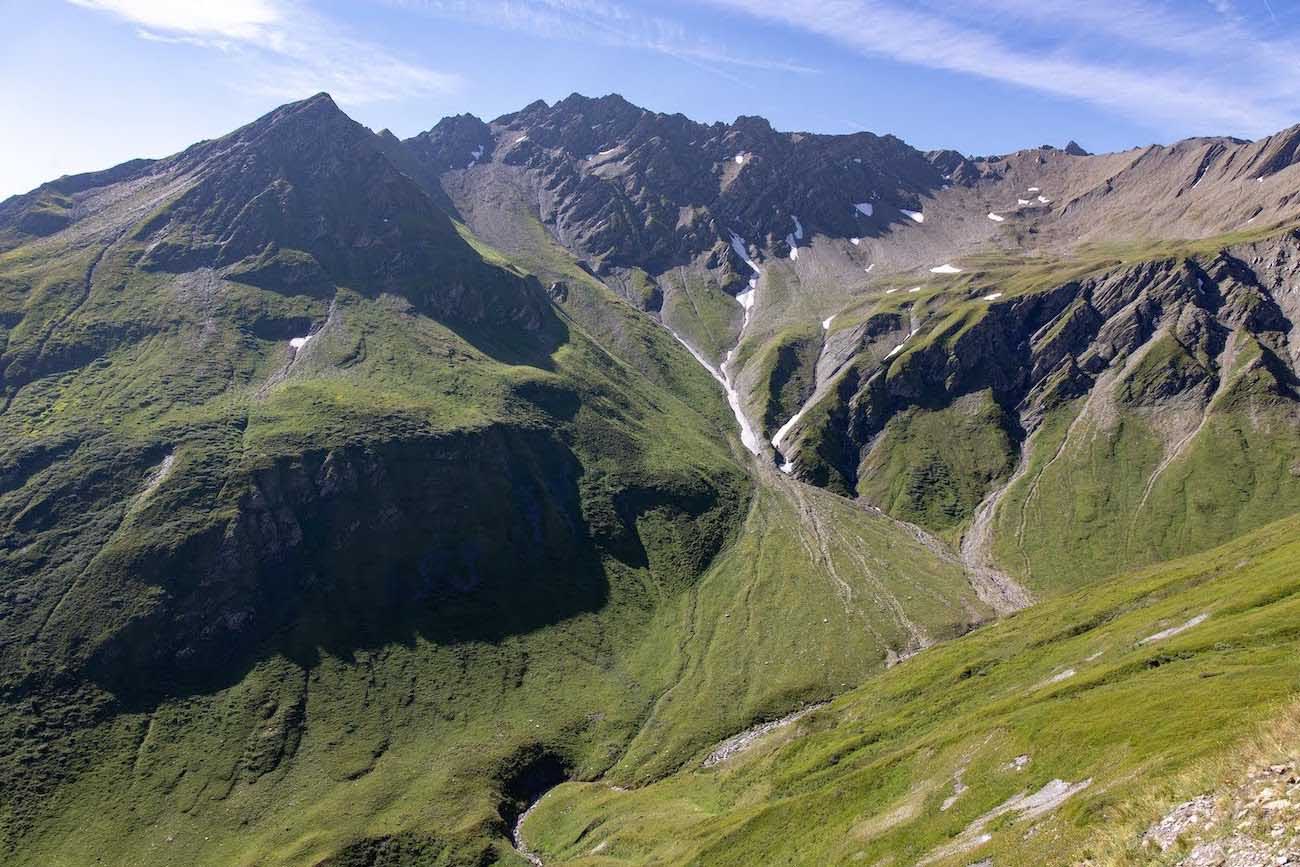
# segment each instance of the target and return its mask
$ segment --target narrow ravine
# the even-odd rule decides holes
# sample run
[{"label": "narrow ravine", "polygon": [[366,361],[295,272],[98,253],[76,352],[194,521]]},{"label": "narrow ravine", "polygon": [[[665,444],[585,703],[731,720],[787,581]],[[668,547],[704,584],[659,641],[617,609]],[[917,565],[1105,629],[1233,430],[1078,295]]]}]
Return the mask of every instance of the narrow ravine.
[{"label": "narrow ravine", "polygon": [[969,582],[979,598],[993,609],[999,617],[1027,608],[1033,601],[1031,593],[1010,576],[995,566],[992,552],[995,516],[1005,494],[1028,470],[1031,453],[1026,442],[1018,466],[1009,479],[986,497],[977,507],[970,526],[962,538],[959,551]]},{"label": "narrow ravine", "polygon": [[528,848],[522,833],[523,824],[549,790],[541,795],[522,812],[513,825],[511,836],[512,844],[517,852],[536,867],[543,867],[544,862],[537,853]]},{"label": "narrow ravine", "polygon": [[743,307],[743,318],[736,342],[727,352],[720,366],[715,366],[680,335],[665,323],[665,327],[690,353],[723,387],[730,407],[739,425],[742,444],[756,457],[761,454],[761,440],[744,411],[741,398],[728,370],[731,361],[744,336],[755,303],[758,280],[763,275],[757,264],[748,257],[746,245],[743,238],[732,231],[731,242],[734,251],[754,272],[756,276],[749,280],[748,289],[735,295],[735,300]]}]

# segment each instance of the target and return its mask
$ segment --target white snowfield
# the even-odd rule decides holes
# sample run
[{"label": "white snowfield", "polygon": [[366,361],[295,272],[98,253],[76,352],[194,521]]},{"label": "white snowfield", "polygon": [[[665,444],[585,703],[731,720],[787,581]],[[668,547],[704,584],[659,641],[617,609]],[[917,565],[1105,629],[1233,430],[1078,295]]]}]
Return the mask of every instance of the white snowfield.
[{"label": "white snowfield", "polygon": [[747,245],[744,239],[735,232],[731,230],[730,235],[731,244],[733,249],[740,258],[757,274],[761,275],[761,270],[755,262],[749,258],[747,250]]},{"label": "white snowfield", "polygon": [[865,269],[865,273],[869,273],[874,269],[875,265],[874,261],[873,263],[869,264]]},{"label": "white snowfield", "polygon": [[795,236],[793,234],[789,234],[786,238],[787,245],[790,247],[790,253],[789,258],[792,260],[797,260],[799,253]]},{"label": "white snowfield", "polygon": [[1043,204],[1049,204],[1052,200],[1044,196],[1041,195],[1037,196],[1037,201]]},{"label": "white snowfield", "polygon": [[1035,186],[1036,187],[1028,187],[1027,192],[1033,193],[1037,193],[1041,191],[1040,188]]},{"label": "white snowfield", "polygon": [[922,286],[916,286],[909,289],[909,293],[917,293],[922,290]]},{"label": "white snowfield", "polygon": [[912,211],[904,209],[900,209],[901,213],[902,213],[917,223],[924,223],[925,218],[923,212]]},{"label": "white snowfield", "polygon": [[949,263],[942,265],[930,268],[930,273],[939,274],[954,274],[961,273],[961,269]]},{"label": "white snowfield", "polygon": [[991,220],[997,222],[1003,222],[1006,218],[993,212],[989,212],[987,216]]},{"label": "white snowfield", "polygon": [[[725,373],[715,367],[680,336],[670,330],[672,334],[709,373],[723,386],[727,399],[740,428],[742,445],[753,454],[757,456],[760,452],[759,440],[742,409],[738,392],[734,389]],[[753,306],[751,297],[749,306]],[[732,353],[728,352],[728,360]]]},{"label": "white snowfield", "polygon": [[739,165],[743,165],[745,158],[745,153],[737,153],[734,158],[735,163]]},{"label": "white snowfield", "polygon": [[295,350],[299,350],[307,344],[313,335],[307,335],[307,336],[291,338],[289,342],[291,348]]},{"label": "white snowfield", "polygon": [[909,340],[918,332],[914,329],[896,346],[885,356],[885,361],[893,357],[901,351]]},{"label": "white snowfield", "polygon": [[905,338],[900,341],[897,346],[889,350],[889,355],[885,356],[885,362],[902,352],[902,347],[907,346],[907,342],[912,338],[917,337],[917,329],[911,329]]},{"label": "white snowfield", "polygon": [[784,439],[789,432],[805,413],[807,406],[797,412],[776,432],[771,441],[773,447],[779,450]]},{"label": "white snowfield", "polygon": [[835,316],[833,313],[831,316],[822,321],[822,326],[823,330],[828,330]]},{"label": "white snowfield", "polygon": [[874,205],[870,202],[863,202],[861,203],[855,203],[854,208],[863,215],[869,217],[873,216],[874,212]]},{"label": "white snowfield", "polygon": [[896,287],[894,288],[888,289],[885,294],[889,295],[895,293],[900,290]]},{"label": "white snowfield", "polygon": [[1029,199],[1018,198],[1017,201],[1018,206],[1026,206],[1032,203]]},{"label": "white snowfield", "polygon": [[850,239],[850,243],[856,246],[860,245],[861,239],[856,237]]},{"label": "white snowfield", "polygon": [[982,297],[982,300],[989,301],[997,300],[999,298],[1003,296],[1003,292],[995,292],[990,294],[989,294]]}]

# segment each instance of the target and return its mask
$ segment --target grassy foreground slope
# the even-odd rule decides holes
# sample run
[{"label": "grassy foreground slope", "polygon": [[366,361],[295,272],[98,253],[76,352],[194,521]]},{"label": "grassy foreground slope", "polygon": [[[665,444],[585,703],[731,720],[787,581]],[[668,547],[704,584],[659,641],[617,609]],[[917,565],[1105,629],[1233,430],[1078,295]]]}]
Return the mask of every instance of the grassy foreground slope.
[{"label": "grassy foreground slope", "polygon": [[566,784],[546,797],[525,823],[524,834],[549,864],[965,864],[990,857],[995,865],[1149,863],[1155,857],[1140,844],[1141,832],[1168,808],[1216,783],[1222,757],[1282,709],[1300,685],[1300,520],[1291,517],[1212,551],[1100,583],[1087,591],[1052,599],[972,635],[929,649],[820,709],[759,739],[750,749],[705,770],[706,747],[683,771],[641,789],[617,790],[604,783]]}]

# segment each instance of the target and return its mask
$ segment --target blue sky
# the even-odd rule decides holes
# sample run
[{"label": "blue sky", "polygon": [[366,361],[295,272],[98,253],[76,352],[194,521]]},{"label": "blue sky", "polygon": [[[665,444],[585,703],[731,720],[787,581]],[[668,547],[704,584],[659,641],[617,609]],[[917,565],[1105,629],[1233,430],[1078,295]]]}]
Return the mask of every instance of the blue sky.
[{"label": "blue sky", "polygon": [[359,122],[406,137],[429,127],[444,115],[469,111],[488,119],[540,98],[553,101],[576,91],[594,95],[615,91],[646,107],[709,121],[760,113],[781,130],[892,132],[920,148],[951,147],[977,155],[1075,139],[1092,150],[1115,150],[1205,133],[1257,138],[1300,121],[1300,0],[692,0],[61,0],[0,0],[0,19],[6,22],[0,58],[0,199],[65,173],[101,169],[135,156],[162,156],[253,119],[278,104],[326,89]]}]

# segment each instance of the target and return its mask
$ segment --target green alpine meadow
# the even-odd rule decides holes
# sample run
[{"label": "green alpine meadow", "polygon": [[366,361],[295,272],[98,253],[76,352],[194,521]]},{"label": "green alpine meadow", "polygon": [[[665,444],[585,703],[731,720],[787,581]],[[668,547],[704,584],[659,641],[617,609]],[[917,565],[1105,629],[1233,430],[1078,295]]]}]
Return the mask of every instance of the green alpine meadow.
[{"label": "green alpine meadow", "polygon": [[14,867],[407,867],[725,865],[1276,867],[1300,862],[1300,127],[1255,140],[1211,136],[1105,154],[1048,146],[989,157],[915,148],[893,135],[780,132],[760,116],[706,124],[608,96],[539,101],[490,121],[456,114],[407,139],[357,123],[323,92],[172,155],[59,178],[0,202],[0,863]]}]

